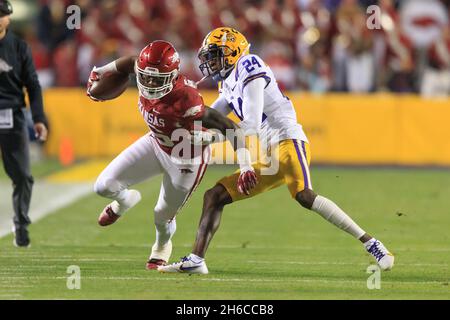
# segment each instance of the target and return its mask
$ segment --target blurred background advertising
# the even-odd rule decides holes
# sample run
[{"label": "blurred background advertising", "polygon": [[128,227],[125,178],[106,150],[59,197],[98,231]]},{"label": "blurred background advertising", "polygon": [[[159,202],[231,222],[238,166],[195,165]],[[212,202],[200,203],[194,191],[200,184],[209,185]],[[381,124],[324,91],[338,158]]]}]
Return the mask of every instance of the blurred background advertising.
[{"label": "blurred background advertising", "polygon": [[[245,0],[125,0],[121,1],[107,0],[12,0],[14,11],[11,27],[30,44],[41,84],[45,91],[46,108],[51,124],[52,133],[42,155],[50,157],[61,157],[61,150],[67,144],[73,155],[70,159],[113,156],[147,130],[136,108],[137,90],[131,87],[121,98],[98,105],[88,100],[83,91],[91,69],[124,55],[136,54],[151,40],[164,39],[172,42],[180,53],[182,72],[195,81],[201,78],[198,66],[197,52],[203,38],[211,29],[221,26],[231,26],[242,32],[251,44],[251,52],[259,55],[273,70],[281,88],[293,100],[299,118],[312,142],[313,163],[339,164],[450,165],[449,133],[446,119],[450,119],[450,37],[448,0]],[[200,86],[206,103],[211,104],[217,96],[216,83],[206,81]],[[80,12],[80,28],[68,28],[66,23],[74,12]]]}]

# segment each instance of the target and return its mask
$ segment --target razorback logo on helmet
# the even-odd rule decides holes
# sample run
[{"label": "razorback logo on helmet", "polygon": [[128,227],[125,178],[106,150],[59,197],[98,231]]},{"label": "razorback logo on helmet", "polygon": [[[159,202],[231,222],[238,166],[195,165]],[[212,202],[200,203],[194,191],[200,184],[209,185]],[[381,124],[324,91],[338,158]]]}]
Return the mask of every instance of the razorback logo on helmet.
[{"label": "razorback logo on helmet", "polygon": [[172,63],[177,63],[180,59],[179,60],[179,56],[178,52],[176,52],[172,55],[171,59]]}]

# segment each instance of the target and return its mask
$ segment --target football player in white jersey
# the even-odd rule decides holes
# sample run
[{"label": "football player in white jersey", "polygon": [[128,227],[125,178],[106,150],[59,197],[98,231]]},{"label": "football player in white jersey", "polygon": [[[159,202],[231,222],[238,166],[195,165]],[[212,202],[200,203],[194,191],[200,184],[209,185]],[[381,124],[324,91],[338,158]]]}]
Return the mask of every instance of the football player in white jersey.
[{"label": "football player in white jersey", "polygon": [[[156,239],[146,266],[150,270],[155,270],[157,266],[167,264],[172,251],[172,237],[176,230],[176,216],[188,200],[201,181],[206,170],[210,155],[210,147],[204,143],[203,135],[207,129],[213,129],[226,134],[227,129],[235,132],[237,137],[232,139],[243,170],[239,182],[239,188],[248,193],[256,182],[254,172],[250,170],[250,159],[240,157],[246,154],[245,138],[234,122],[212,109],[204,106],[203,99],[198,91],[185,76],[179,73],[180,62],[179,54],[168,41],[156,40],[147,45],[137,57],[131,56],[122,57],[100,68],[94,68],[89,79],[87,94],[92,100],[99,101],[93,95],[92,90],[111,74],[136,75],[139,92],[139,110],[151,132],[143,136],[122,152],[104,169],[97,179],[94,189],[98,195],[114,200],[104,208],[99,217],[98,222],[100,226],[108,226],[114,223],[141,200],[141,193],[129,187],[157,175],[164,174],[157,203],[154,209],[154,220],[156,231]],[[197,121],[202,125],[196,126]]]},{"label": "football player in white jersey", "polygon": [[284,184],[288,187],[292,197],[303,207],[317,213],[329,222],[361,241],[366,249],[376,260],[381,269],[386,270],[393,268],[394,257],[381,242],[368,234],[359,226],[340,208],[332,201],[314,192],[309,169],[310,151],[308,140],[297,120],[296,113],[291,101],[280,91],[273,73],[258,55],[248,53],[250,45],[242,34],[233,28],[223,27],[211,31],[204,40],[199,52],[200,68],[205,76],[212,76],[219,84],[219,96],[211,107],[227,116],[231,111],[241,120],[239,124],[247,136],[257,135],[263,144],[267,141],[272,160],[278,161],[278,171],[273,174],[268,174],[268,164],[261,161],[251,164],[256,173],[259,182],[251,192],[239,193],[235,186],[240,174],[240,170],[222,179],[211,189],[205,193],[203,211],[192,253],[178,262],[157,268],[162,272],[209,273],[204,259],[208,245],[219,226],[223,208],[230,203],[249,198]]}]

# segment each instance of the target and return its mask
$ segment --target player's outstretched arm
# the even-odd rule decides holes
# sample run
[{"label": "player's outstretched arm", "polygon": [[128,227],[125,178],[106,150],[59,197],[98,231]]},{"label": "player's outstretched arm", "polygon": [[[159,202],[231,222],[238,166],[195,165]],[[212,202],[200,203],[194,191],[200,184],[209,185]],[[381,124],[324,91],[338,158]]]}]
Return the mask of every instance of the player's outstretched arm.
[{"label": "player's outstretched arm", "polygon": [[135,72],[135,64],[137,57],[138,56],[125,56],[113,61],[115,62],[117,71],[121,73],[132,74],[136,73]]},{"label": "player's outstretched arm", "polygon": [[203,127],[210,129],[218,130],[224,136],[229,140],[237,154],[238,165],[240,166],[241,174],[238,180],[238,191],[245,194],[249,195],[251,189],[255,187],[258,181],[257,180],[256,174],[251,164],[251,160],[250,153],[246,145],[246,141],[244,131],[230,119],[226,117],[216,110],[211,108],[205,108],[205,113],[201,119]]}]

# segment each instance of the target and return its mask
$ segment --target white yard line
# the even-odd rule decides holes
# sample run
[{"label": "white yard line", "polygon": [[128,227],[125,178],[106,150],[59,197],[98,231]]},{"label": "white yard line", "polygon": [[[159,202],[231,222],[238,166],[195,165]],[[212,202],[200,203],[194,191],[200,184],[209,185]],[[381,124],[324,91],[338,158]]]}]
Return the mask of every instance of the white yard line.
[{"label": "white yard line", "polygon": [[[45,261],[52,262],[66,261],[81,262],[127,262],[136,261],[136,259],[130,259],[122,258],[124,259],[118,258],[68,258],[62,259],[56,258],[51,258],[49,259],[45,259]],[[40,259],[29,259],[29,261],[41,262],[44,260]]]},{"label": "white yard line", "polygon": [[[136,276],[130,277],[110,276],[106,277],[98,276],[82,276],[82,280],[107,280],[130,281],[193,281],[216,282],[238,282],[243,283],[247,282],[264,283],[289,283],[296,282],[300,283],[304,282],[311,283],[319,282],[322,283],[347,283],[357,284],[366,283],[366,278],[361,279],[361,281],[357,280],[323,278],[305,279],[274,279],[252,278],[202,278],[202,276],[192,277],[186,274],[179,274],[175,277],[166,277],[164,274],[159,277],[140,277]],[[391,284],[408,285],[412,284],[425,285],[442,285],[442,281],[405,281],[383,280],[383,284]],[[32,280],[32,279],[41,280],[45,279],[52,280],[63,280],[68,278],[66,277],[11,277],[8,279],[15,280],[25,279]]]},{"label": "white yard line", "polygon": [[[125,258],[84,258],[68,257],[56,258],[52,257],[50,258],[46,256],[39,257],[34,257],[28,258],[27,256],[27,261],[34,262],[82,262],[135,262],[137,259]],[[277,260],[277,265],[283,264],[296,265],[344,265],[342,266],[351,265],[368,266],[368,263],[344,262],[315,261],[281,261]],[[446,268],[450,267],[450,264],[440,263],[396,263],[396,266],[409,267],[441,267]],[[261,264],[259,265],[273,264],[273,261],[255,260],[248,260],[247,263],[252,264]],[[22,266],[18,267],[0,267],[0,270],[14,270],[28,268],[36,268],[36,266],[32,266],[26,267]],[[46,265],[45,268],[52,268],[50,267],[58,268],[58,266],[50,266]],[[9,257],[6,255],[0,255],[4,258]],[[0,275],[5,274],[5,273],[0,272]]]},{"label": "white yard line", "polygon": [[[60,183],[38,182],[34,185],[32,199],[30,207],[30,217],[33,223],[37,222],[44,217],[62,208],[67,206],[92,192],[92,183]],[[12,233],[12,218],[13,214],[12,203],[12,188],[10,184],[2,182],[0,185],[0,197],[2,201],[0,204],[0,238]]]},{"label": "white yard line", "polygon": [[[359,265],[364,266],[368,265],[367,263],[363,263],[341,262],[330,262],[322,261],[318,262],[296,261],[281,261],[277,260],[277,265],[281,264],[285,264],[308,265]],[[425,267],[429,266],[436,267],[449,267],[449,265],[447,264],[435,263],[407,263],[403,264],[395,264],[398,266],[402,266],[406,267],[410,266],[417,267]],[[248,263],[259,264],[273,264],[273,261],[251,260],[248,261]]]},{"label": "white yard line", "polygon": [[[324,252],[328,250],[348,250],[348,246],[343,245],[341,246],[292,246],[281,245],[277,246],[269,245],[256,245],[248,244],[244,247],[240,244],[218,244],[210,246],[210,250],[221,249],[231,249],[254,250],[265,250],[269,249],[284,250],[290,250],[307,251],[312,250],[316,251],[319,250]],[[422,248],[416,248],[396,247],[394,252],[411,252],[412,255],[415,252],[450,252],[450,246],[448,247]],[[116,241],[115,247],[120,248],[126,247],[137,248],[150,248],[153,243],[138,243],[131,245],[123,245]],[[174,243],[174,247],[188,248],[192,250],[193,243],[188,243],[180,244]],[[2,257],[21,257],[21,254],[5,253]],[[89,247],[106,247],[110,248],[110,244],[97,244]],[[51,244],[50,247],[63,247],[67,245]],[[44,257],[41,255],[34,255],[37,257]],[[63,257],[71,257],[69,256],[60,256]],[[364,250],[362,246],[360,250]]]},{"label": "white yard line", "polygon": [[[262,245],[258,245],[246,244],[245,248],[241,245],[237,244],[222,244],[218,245],[213,245],[209,248],[214,249],[258,249],[264,250],[267,249],[290,250],[313,250],[317,251],[320,246],[286,246],[282,245],[278,246],[267,245],[267,246]],[[406,251],[415,251],[440,252],[450,252],[450,246],[448,247],[426,248],[420,249],[422,248],[395,248],[395,252]],[[321,244],[320,249],[327,250],[349,250],[345,245],[341,246],[322,246]],[[178,245],[174,242],[174,246],[192,248],[193,244],[182,244]]]},{"label": "white yard line", "polygon": [[[299,278],[277,279],[251,278],[211,278],[197,275],[193,278],[187,274],[179,274],[176,276],[167,276],[163,274],[159,277],[131,276],[82,276],[82,280],[101,280],[134,281],[193,281],[216,282],[238,282],[243,283],[247,282],[258,283],[300,283],[304,282],[309,283],[336,283],[357,284],[366,283],[367,278],[363,278],[360,280],[338,279],[324,278]],[[411,281],[389,280],[383,280],[383,284],[402,285],[409,285],[413,284],[418,285],[442,285],[444,281]],[[64,280],[68,278],[65,276],[50,277],[46,276],[41,277],[39,276],[12,276],[7,278],[9,281],[26,280]]]},{"label": "white yard line", "polygon": [[[27,261],[32,262],[42,262],[40,263],[47,262],[129,262],[136,261],[136,259],[118,258],[75,258],[77,257],[69,258],[48,258],[42,257],[28,258],[27,256]],[[52,267],[54,267],[52,266],[45,265],[45,268]],[[3,269],[5,268],[0,266],[0,270],[5,270]],[[36,268],[36,266],[30,266],[30,268]],[[2,258],[6,257],[3,255],[1,255]]]}]

